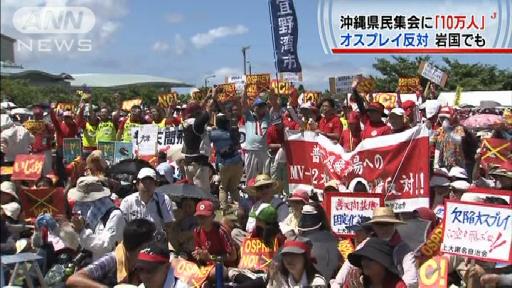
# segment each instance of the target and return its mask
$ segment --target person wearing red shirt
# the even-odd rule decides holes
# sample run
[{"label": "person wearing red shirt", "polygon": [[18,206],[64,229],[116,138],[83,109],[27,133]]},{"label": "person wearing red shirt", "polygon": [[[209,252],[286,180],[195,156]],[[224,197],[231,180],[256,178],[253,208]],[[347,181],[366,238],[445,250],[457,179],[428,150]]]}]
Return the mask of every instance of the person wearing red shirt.
[{"label": "person wearing red shirt", "polygon": [[237,258],[237,251],[235,248],[232,238],[222,225],[214,220],[215,216],[213,202],[206,200],[202,200],[196,206],[196,210],[195,215],[200,226],[194,229],[194,235],[195,249],[192,254],[196,261],[202,264],[213,264],[212,256],[222,257],[224,265],[228,267],[233,267]]},{"label": "person wearing red shirt", "polygon": [[[34,120],[25,122],[24,126],[34,137],[34,141],[32,145],[31,153],[37,154],[42,152],[45,156],[44,165],[43,167],[42,174],[44,176],[51,172],[52,166],[52,143],[54,136],[55,132],[53,126],[49,123],[43,120],[43,108],[39,105],[35,105],[32,109]],[[36,123],[41,123],[44,125],[37,125],[38,129],[31,129],[29,123],[34,123],[33,121]]]},{"label": "person wearing red shirt", "polygon": [[339,141],[343,128],[340,120],[335,111],[335,103],[333,99],[329,98],[326,98],[321,101],[321,114],[323,115],[318,125],[319,133],[323,135],[332,140]]},{"label": "person wearing red shirt", "polygon": [[[77,137],[79,126],[75,121],[72,111],[64,111],[63,116],[63,120],[59,120],[56,115],[55,110],[56,104],[52,102],[50,112],[50,117],[53,124],[55,128],[57,144],[56,155],[56,170],[59,180],[56,186],[64,186],[64,184],[67,179],[65,168],[63,161],[63,138],[73,138]],[[81,102],[79,112],[79,118],[83,117],[84,109],[84,104]]]},{"label": "person wearing red shirt", "polygon": [[344,149],[344,151],[349,152],[354,150],[361,141],[361,129],[360,118],[358,112],[353,111],[348,114],[348,125],[349,129],[343,130],[340,140],[340,144]]}]

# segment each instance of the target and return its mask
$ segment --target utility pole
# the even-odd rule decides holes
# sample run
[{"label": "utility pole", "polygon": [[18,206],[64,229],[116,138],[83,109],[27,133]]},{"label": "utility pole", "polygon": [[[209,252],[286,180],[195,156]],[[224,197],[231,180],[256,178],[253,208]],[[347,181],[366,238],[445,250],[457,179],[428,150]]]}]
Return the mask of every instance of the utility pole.
[{"label": "utility pole", "polygon": [[246,70],[246,61],[247,63],[246,56],[246,52],[249,48],[250,50],[250,46],[244,46],[246,47],[242,47],[241,52],[242,50],[243,59],[244,75],[245,75],[247,71]]}]

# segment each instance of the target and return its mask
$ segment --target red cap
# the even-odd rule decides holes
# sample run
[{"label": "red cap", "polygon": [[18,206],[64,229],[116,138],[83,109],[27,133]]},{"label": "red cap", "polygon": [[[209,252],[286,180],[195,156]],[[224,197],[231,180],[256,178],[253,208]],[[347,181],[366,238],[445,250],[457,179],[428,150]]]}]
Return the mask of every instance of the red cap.
[{"label": "red cap", "polygon": [[360,118],[358,113],[354,111],[353,111],[348,114],[348,119],[347,119],[349,124],[358,124],[360,122]]},{"label": "red cap", "polygon": [[202,200],[204,201],[200,201],[196,206],[196,211],[194,215],[197,216],[206,216],[208,217],[213,215],[214,213],[214,206],[212,202],[207,200]]},{"label": "red cap", "polygon": [[307,191],[305,190],[300,189],[292,192],[292,194],[290,198],[288,198],[288,201],[301,201],[305,203],[306,205],[309,201],[309,195]]},{"label": "red cap", "polygon": [[415,102],[411,100],[408,100],[402,103],[402,107],[405,111],[405,113],[408,117],[409,116],[413,113],[413,109],[416,107],[416,103]]},{"label": "red cap", "polygon": [[378,102],[373,102],[369,104],[368,103],[367,110],[374,110],[379,112],[383,114],[384,114],[384,105]]},{"label": "red cap", "polygon": [[439,117],[445,117],[449,118],[453,117],[454,113],[453,107],[445,106],[441,108],[439,113],[438,116]]}]

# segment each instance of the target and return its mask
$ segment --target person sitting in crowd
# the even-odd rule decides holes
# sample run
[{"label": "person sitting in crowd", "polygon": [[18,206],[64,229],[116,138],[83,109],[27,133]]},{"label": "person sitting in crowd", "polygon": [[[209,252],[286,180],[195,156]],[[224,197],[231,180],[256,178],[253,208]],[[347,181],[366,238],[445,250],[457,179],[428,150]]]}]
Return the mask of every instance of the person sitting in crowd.
[{"label": "person sitting in crowd", "polygon": [[350,152],[354,150],[359,144],[362,140],[361,135],[361,126],[359,114],[355,111],[351,111],[348,115],[348,119],[347,120],[349,129],[344,129],[341,135],[340,140],[340,144],[346,152]]},{"label": "person sitting in crowd", "polygon": [[158,173],[158,181],[160,185],[170,184],[174,183],[175,167],[171,165],[168,161],[166,152],[160,151],[158,154],[158,163],[155,169]]},{"label": "person sitting in crowd", "polygon": [[136,269],[136,261],[140,250],[148,243],[155,239],[156,225],[152,222],[145,219],[136,219],[127,223],[123,231],[123,241],[117,245],[114,251],[107,254],[69,277],[66,282],[66,287],[85,288],[106,287],[111,287],[117,284],[126,284],[139,285],[141,282],[140,277]]},{"label": "person sitting in crowd", "polygon": [[71,220],[74,229],[80,236],[80,243],[83,248],[92,252],[93,260],[96,260],[105,254],[113,250],[116,245],[122,240],[122,234],[125,224],[125,220],[122,213],[114,204],[110,197],[111,195],[110,190],[102,185],[100,178],[93,176],[86,176],[78,179],[76,187],[69,190],[68,197],[68,201],[73,202],[73,216]]},{"label": "person sitting in crowd", "polygon": [[270,175],[262,174],[257,176],[254,180],[254,184],[246,187],[245,191],[250,195],[248,196],[254,197],[256,201],[252,207],[249,216],[246,227],[246,231],[250,234],[253,230],[256,222],[255,213],[263,203],[269,204],[273,206],[278,212],[278,222],[281,223],[289,214],[289,209],[287,204],[280,198],[276,196],[282,190],[282,186],[275,180],[270,178]]},{"label": "person sitting in crowd", "polygon": [[228,267],[233,267],[237,258],[237,252],[230,235],[220,223],[214,221],[215,215],[214,206],[212,202],[207,200],[204,200],[197,203],[195,215],[197,218],[199,226],[194,229],[194,235],[195,249],[192,253],[195,260],[202,264],[211,264],[214,262],[214,258],[221,257],[225,266]]},{"label": "person sitting in crowd", "polygon": [[348,259],[352,265],[361,269],[364,276],[362,277],[363,287],[368,287],[372,288],[376,287],[387,288],[404,288],[408,287],[402,279],[401,281],[399,274],[393,261],[393,247],[390,246],[387,241],[376,238],[371,238],[367,241],[366,241],[363,247],[348,255]]},{"label": "person sitting in crowd", "polygon": [[298,228],[300,219],[302,215],[302,209],[305,205],[309,203],[309,195],[307,191],[298,189],[293,191],[287,201],[291,209],[291,211],[287,218],[280,223],[281,232],[288,238],[293,236],[298,235]]},{"label": "person sitting in crowd", "polygon": [[124,198],[121,202],[120,208],[123,213],[125,218],[128,222],[135,219],[143,218],[154,222],[158,230],[166,232],[167,237],[170,238],[171,225],[174,220],[173,209],[172,203],[168,196],[155,191],[157,182],[157,176],[154,169],[145,167],[140,170],[137,176],[136,187],[138,191]]},{"label": "person sitting in crowd", "polygon": [[322,117],[318,125],[318,132],[328,138],[335,141],[339,141],[341,135],[343,130],[340,120],[336,113],[336,105],[333,99],[329,98],[324,98],[320,103],[320,110]]},{"label": "person sitting in crowd", "polygon": [[19,197],[17,193],[17,189],[15,184],[13,182],[9,181],[3,181],[0,185],[0,204],[3,205],[13,202],[21,203],[20,202]]},{"label": "person sitting in crowd", "polygon": [[177,208],[174,213],[176,221],[172,223],[169,241],[172,245],[178,255],[182,255],[185,259],[190,257],[195,248],[194,237],[193,231],[198,225],[197,217],[195,217],[196,200],[191,198],[183,198],[177,203]]},{"label": "person sitting in crowd", "polygon": [[145,123],[142,115],[142,111],[141,106],[135,105],[130,108],[130,114],[125,119],[120,121],[118,128],[116,137],[118,141],[128,142],[132,141],[131,129],[139,126]]},{"label": "person sitting in crowd", "polygon": [[277,268],[274,274],[269,276],[270,281],[267,286],[269,288],[276,287],[287,287],[291,288],[298,287],[328,287],[325,279],[316,269],[314,265],[316,259],[311,254],[312,243],[306,238],[296,236],[291,239],[287,239],[284,243],[283,247],[279,254]]}]

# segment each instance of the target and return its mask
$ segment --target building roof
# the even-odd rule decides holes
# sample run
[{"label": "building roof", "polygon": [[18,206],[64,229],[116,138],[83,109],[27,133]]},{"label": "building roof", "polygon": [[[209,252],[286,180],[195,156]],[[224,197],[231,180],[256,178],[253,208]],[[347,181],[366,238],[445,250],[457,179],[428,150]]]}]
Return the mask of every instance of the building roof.
[{"label": "building roof", "polygon": [[70,81],[72,87],[79,87],[85,85],[89,87],[110,88],[117,88],[135,85],[150,85],[162,87],[192,87],[194,86],[175,79],[157,76],[141,74],[118,74],[96,73],[89,73],[87,74],[72,74],[73,80]]},{"label": "building roof", "polygon": [[55,74],[39,70],[31,69],[26,69],[15,67],[3,66],[0,70],[1,77],[24,78],[38,77],[45,78],[49,80],[65,80],[72,79],[71,75],[65,73]]}]

